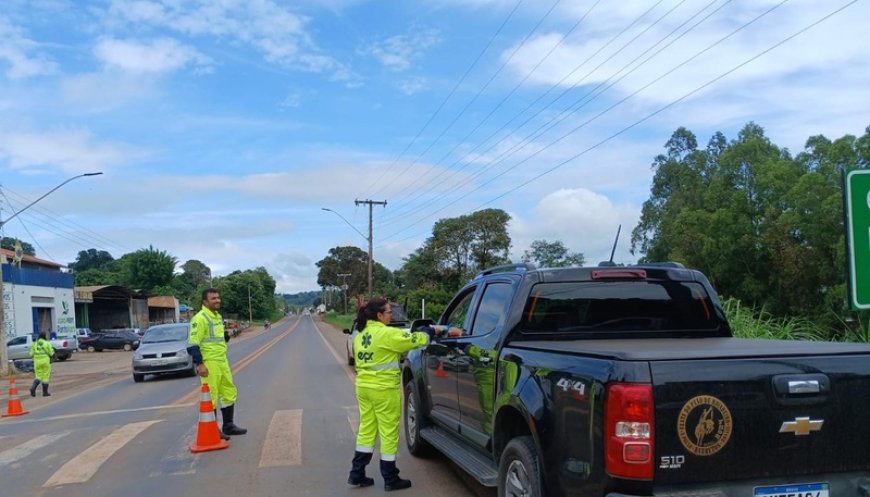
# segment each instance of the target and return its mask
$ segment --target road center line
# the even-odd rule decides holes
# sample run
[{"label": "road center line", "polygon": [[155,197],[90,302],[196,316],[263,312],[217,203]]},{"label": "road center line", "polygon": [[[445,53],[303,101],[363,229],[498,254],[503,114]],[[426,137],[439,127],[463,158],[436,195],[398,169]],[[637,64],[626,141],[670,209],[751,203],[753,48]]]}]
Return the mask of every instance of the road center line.
[{"label": "road center line", "polygon": [[88,481],[111,456],[147,428],[162,420],[152,420],[143,422],[127,424],[116,430],[69,461],[50,477],[42,487],[49,487],[71,483],[80,483]]},{"label": "road center line", "polygon": [[149,411],[167,409],[173,409],[186,406],[174,404],[169,405],[151,406],[145,407],[113,410],[97,411],[71,414],[61,415],[50,417],[34,419],[25,419],[7,422],[3,425],[30,423],[41,423],[47,421],[51,421],[71,419],[125,413]]},{"label": "road center line", "polygon": [[[248,365],[273,346],[279,341],[295,330],[295,329],[301,321],[297,319],[295,323],[286,331],[281,333],[241,360],[237,364],[231,368],[233,375],[237,375]],[[197,387],[195,391],[186,394],[173,403],[173,405],[188,405],[196,402],[200,398],[201,392],[201,387]]]}]

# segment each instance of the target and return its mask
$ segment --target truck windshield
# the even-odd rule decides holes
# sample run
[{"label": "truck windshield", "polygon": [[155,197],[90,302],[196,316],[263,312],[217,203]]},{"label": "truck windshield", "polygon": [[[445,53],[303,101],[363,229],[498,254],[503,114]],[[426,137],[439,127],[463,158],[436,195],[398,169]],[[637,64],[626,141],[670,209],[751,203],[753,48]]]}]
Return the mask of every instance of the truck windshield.
[{"label": "truck windshield", "polygon": [[692,282],[643,280],[639,281],[545,283],[536,285],[532,290],[523,315],[522,328],[525,332],[555,333],[593,331],[597,332],[638,330],[643,331],[709,331],[719,328],[719,322],[709,296],[702,285]]}]

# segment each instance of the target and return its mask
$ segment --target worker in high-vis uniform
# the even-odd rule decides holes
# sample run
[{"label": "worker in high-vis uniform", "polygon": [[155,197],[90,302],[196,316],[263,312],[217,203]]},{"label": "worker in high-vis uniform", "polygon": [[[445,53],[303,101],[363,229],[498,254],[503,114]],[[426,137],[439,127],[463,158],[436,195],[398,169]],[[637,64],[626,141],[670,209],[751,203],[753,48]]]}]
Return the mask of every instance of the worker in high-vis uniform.
[{"label": "worker in high-vis uniform", "polygon": [[46,333],[43,331],[39,333],[38,338],[32,345],[29,354],[33,359],[34,364],[35,378],[30,389],[31,396],[36,397],[36,390],[40,383],[42,384],[43,398],[51,395],[48,391],[52,369],[51,362],[51,358],[54,356],[55,352],[51,344],[46,338]]},{"label": "worker in high-vis uniform", "polygon": [[363,487],[373,485],[375,480],[366,476],[365,469],[372,458],[376,437],[380,437],[380,468],[386,491],[405,489],[411,487],[411,480],[400,479],[396,461],[399,437],[399,428],[402,406],[400,362],[401,354],[413,349],[424,347],[430,342],[430,337],[439,334],[434,328],[429,328],[429,334],[420,332],[407,332],[401,329],[387,326],[391,320],[391,309],[388,300],[380,298],[371,300],[358,312],[357,325],[361,330],[354,339],[353,346],[356,374],[356,395],[359,408],[360,420],[355,451],[347,484]]},{"label": "worker in high-vis uniform", "polygon": [[220,406],[222,417],[222,438],[228,439],[230,435],[244,435],[247,430],[234,425],[234,410],[237,397],[237,390],[233,382],[232,374],[227,356],[227,343],[231,338],[225,331],[222,317],[218,312],[221,302],[219,291],[213,288],[202,291],[202,308],[191,320],[187,352],[191,355],[201,382],[208,384],[214,411]]}]

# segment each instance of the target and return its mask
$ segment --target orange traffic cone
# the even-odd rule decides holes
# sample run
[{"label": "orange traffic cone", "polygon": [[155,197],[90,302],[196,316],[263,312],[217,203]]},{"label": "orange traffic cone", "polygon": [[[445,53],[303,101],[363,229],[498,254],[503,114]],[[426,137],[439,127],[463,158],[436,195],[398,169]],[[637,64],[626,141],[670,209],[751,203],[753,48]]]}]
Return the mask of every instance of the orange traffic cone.
[{"label": "orange traffic cone", "polygon": [[439,360],[439,365],[437,369],[436,370],[436,377],[446,377],[447,375],[444,369],[443,363],[444,362]]},{"label": "orange traffic cone", "polygon": [[228,448],[229,444],[221,438],[212,402],[208,385],[203,382],[201,393],[200,411],[196,441],[190,445],[191,452],[196,453]]},{"label": "orange traffic cone", "polygon": [[29,412],[22,409],[21,401],[19,399],[14,377],[10,377],[9,394],[9,398],[7,406],[7,413],[2,415],[2,417],[20,416],[28,413]]}]

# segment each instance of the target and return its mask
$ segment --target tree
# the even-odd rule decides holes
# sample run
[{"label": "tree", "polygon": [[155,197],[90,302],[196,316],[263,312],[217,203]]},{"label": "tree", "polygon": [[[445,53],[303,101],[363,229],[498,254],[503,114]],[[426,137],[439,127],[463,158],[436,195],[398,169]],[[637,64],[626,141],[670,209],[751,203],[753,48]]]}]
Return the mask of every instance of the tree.
[{"label": "tree", "polygon": [[[330,248],[328,255],[323,259],[315,263],[318,268],[317,284],[322,287],[339,286],[345,282],[348,286],[348,295],[366,295],[368,290],[368,254],[359,248],[352,246]],[[351,274],[347,277],[339,277],[338,274]],[[377,274],[373,265],[373,275]]]},{"label": "tree", "polygon": [[177,260],[165,252],[149,246],[149,249],[143,249],[124,255],[118,260],[119,268],[120,284],[129,288],[149,291],[157,287],[167,286],[172,282]]},{"label": "tree", "polygon": [[92,248],[87,250],[79,251],[75,262],[68,264],[69,268],[75,272],[81,272],[93,269],[106,269],[114,260],[110,253],[105,251]]},{"label": "tree", "polygon": [[585,256],[581,253],[570,253],[561,241],[548,242],[547,240],[536,240],[531,243],[530,250],[526,252],[526,260],[532,260],[539,267],[552,267],[581,266],[585,263]]},{"label": "tree", "polygon": [[276,309],[274,290],[277,284],[264,268],[260,267],[254,270],[235,271],[226,276],[213,279],[212,285],[219,290],[222,302],[221,306],[223,316],[236,316],[243,319],[247,319],[250,310],[253,318],[264,319],[272,317]]},{"label": "tree", "polygon": [[14,252],[15,248],[16,242],[20,242],[24,255],[35,256],[36,254],[33,245],[27,242],[22,241],[16,238],[8,237],[2,237],[0,240],[0,248],[10,250]]}]

